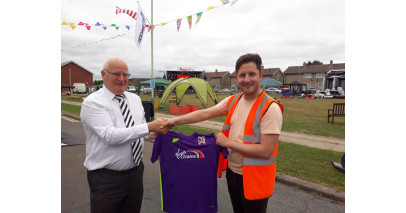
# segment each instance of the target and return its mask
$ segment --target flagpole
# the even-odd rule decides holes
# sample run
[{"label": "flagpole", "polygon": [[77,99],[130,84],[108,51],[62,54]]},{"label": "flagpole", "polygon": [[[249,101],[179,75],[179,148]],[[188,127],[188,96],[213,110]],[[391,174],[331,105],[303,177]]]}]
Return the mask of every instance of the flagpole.
[{"label": "flagpole", "polygon": [[[151,81],[154,80],[154,72],[153,55],[153,30],[154,30],[152,26],[153,26],[153,0],[151,0],[151,21],[150,25],[151,31]],[[151,99],[153,107],[155,107],[155,103],[154,99],[155,95],[155,80],[154,83],[154,87],[152,89],[152,94]]]}]

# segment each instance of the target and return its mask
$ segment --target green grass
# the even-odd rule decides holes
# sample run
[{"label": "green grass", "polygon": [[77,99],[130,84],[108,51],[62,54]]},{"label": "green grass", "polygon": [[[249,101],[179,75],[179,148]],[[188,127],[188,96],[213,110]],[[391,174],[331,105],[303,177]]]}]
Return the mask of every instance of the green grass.
[{"label": "green grass", "polygon": [[61,103],[61,111],[65,113],[72,114],[77,116],[81,116],[80,115],[81,106],[72,105],[63,103]]},{"label": "green grass", "polygon": [[[274,94],[270,95],[275,98],[284,106],[282,131],[300,132],[303,133],[341,138],[345,138],[345,117],[341,117],[335,118],[335,123],[332,125],[330,117],[330,123],[327,123],[327,109],[332,108],[333,103],[344,103],[346,99],[287,99],[281,98],[281,95]],[[179,105],[195,104],[199,105],[199,109],[203,108],[199,100],[195,96],[194,94],[186,94]],[[169,113],[170,106],[174,106],[177,104],[167,102],[175,95],[170,95],[166,101],[163,108],[156,111],[158,112],[165,113]],[[141,99],[144,101],[150,101],[151,97],[150,95],[141,95]],[[217,96],[220,101],[229,96],[227,94],[221,94]],[[225,116],[212,119],[210,119],[215,121],[224,122]],[[216,105],[209,97],[208,106],[210,107]],[[155,96],[155,101],[159,102],[159,98]]]},{"label": "green grass", "polygon": [[[296,132],[340,138],[345,138],[345,117],[341,117],[335,118],[335,123],[327,123],[327,109],[332,108],[333,103],[344,103],[346,99],[287,99],[281,98],[281,95],[274,94],[270,95],[275,98],[283,105],[284,109],[282,130],[285,131]],[[199,100],[195,98],[195,94],[186,94],[179,105],[198,105],[200,110],[203,108]],[[170,95],[167,100],[166,100],[162,109],[157,109],[156,112],[166,113],[170,113],[170,106],[176,106],[175,102],[169,104],[169,100],[175,95]],[[142,101],[151,101],[151,95],[140,95]],[[63,100],[82,102],[83,100],[79,99],[79,100],[70,99],[66,96],[62,96]],[[220,101],[229,96],[227,94],[219,94],[217,96]],[[224,122],[225,116],[212,119],[210,119],[215,121]],[[215,105],[214,101],[210,98],[208,98],[208,106],[210,107]],[[155,101],[159,102],[160,100],[158,96],[155,96]]]},{"label": "green grass", "polygon": [[278,151],[277,170],[278,172],[316,183],[330,187],[332,187],[340,191],[345,191],[345,175],[332,167],[331,162],[333,160],[337,162],[341,161],[342,152],[337,152],[309,147],[279,141],[278,146]]}]

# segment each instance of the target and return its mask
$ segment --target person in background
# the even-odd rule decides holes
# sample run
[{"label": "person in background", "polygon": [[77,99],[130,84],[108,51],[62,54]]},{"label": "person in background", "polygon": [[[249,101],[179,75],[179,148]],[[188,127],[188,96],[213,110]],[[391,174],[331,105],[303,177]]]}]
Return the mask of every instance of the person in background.
[{"label": "person in background", "polygon": [[341,172],[345,173],[345,153],[344,153],[341,158],[341,163],[335,162],[336,161],[331,161],[331,163],[333,167]]},{"label": "person in background", "polygon": [[235,66],[237,83],[242,93],[230,96],[226,98],[216,105],[206,109],[195,111],[185,115],[173,118],[169,118],[161,128],[167,128],[177,125],[194,123],[220,116],[227,116],[221,133],[215,134],[217,144],[228,149],[229,151],[226,176],[228,189],[234,212],[254,213],[265,213],[266,211],[269,197],[273,194],[275,181],[277,146],[277,141],[281,132],[282,120],[282,106],[260,89],[260,83],[263,78],[262,65],[261,57],[257,54],[246,54],[239,57]]},{"label": "person in background", "polygon": [[121,59],[117,58],[113,58],[106,61],[101,72],[104,85],[101,89],[89,95],[83,102],[80,115],[86,137],[86,157],[83,165],[87,168],[87,175],[90,192],[90,197],[91,213],[136,212],[140,212],[143,194],[143,176],[144,166],[142,160],[142,155],[145,136],[154,139],[158,133],[166,134],[169,129],[159,127],[167,120],[163,117],[150,122],[146,123],[143,106],[140,97],[132,93],[127,92],[128,78],[130,75],[127,64]]}]

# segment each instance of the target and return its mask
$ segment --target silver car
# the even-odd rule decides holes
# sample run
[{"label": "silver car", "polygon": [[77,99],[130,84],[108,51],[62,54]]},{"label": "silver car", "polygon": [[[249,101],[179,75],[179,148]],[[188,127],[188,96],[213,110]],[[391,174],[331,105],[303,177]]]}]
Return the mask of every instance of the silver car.
[{"label": "silver car", "polygon": [[267,90],[266,88],[266,93],[271,94],[281,94],[281,90],[276,88],[268,88]]}]

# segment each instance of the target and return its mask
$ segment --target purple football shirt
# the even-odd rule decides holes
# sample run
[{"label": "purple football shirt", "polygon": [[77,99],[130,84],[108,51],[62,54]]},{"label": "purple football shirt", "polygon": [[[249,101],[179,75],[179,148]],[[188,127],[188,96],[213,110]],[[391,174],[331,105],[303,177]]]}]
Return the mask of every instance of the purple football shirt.
[{"label": "purple football shirt", "polygon": [[163,211],[171,213],[196,213],[217,212],[217,176],[218,162],[220,151],[226,156],[228,155],[227,149],[221,147],[216,144],[214,133],[208,134],[195,133],[187,137],[181,133],[173,131],[169,131],[166,135],[160,134],[156,137],[150,162],[154,163],[159,157],[161,178],[161,194]]}]

